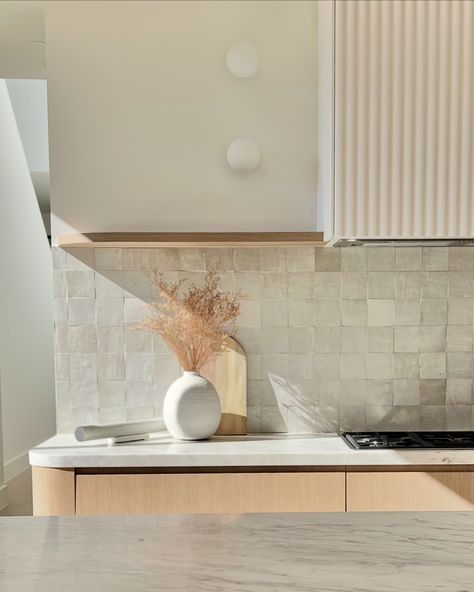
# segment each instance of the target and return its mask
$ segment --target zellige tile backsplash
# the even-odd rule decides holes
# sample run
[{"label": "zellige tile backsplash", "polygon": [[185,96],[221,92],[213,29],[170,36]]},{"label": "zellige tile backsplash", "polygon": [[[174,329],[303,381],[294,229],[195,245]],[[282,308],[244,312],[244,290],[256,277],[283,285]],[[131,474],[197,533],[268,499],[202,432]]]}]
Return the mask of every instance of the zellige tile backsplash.
[{"label": "zellige tile backsplash", "polygon": [[151,270],[158,269],[170,280],[185,278],[194,283],[202,282],[207,269],[217,269],[222,287],[244,293],[237,337],[248,354],[248,431],[320,432],[367,429],[471,429],[473,425],[473,342],[474,248],[356,248],[254,248],[145,248],[53,249],[54,269],[56,374],[58,431],[69,432],[82,423],[133,420],[161,415],[163,397],[170,383],[180,375],[179,365],[160,338],[134,329],[134,324],[142,319],[151,296]]}]

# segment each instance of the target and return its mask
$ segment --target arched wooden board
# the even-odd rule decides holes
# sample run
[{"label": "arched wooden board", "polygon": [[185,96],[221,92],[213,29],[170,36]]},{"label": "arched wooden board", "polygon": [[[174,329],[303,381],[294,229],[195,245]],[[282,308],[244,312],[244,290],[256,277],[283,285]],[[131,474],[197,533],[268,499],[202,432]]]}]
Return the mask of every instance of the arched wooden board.
[{"label": "arched wooden board", "polygon": [[247,433],[247,367],[245,351],[235,339],[228,336],[224,352],[201,368],[200,372],[213,384],[217,391],[221,400],[222,416],[221,422],[217,431],[217,435],[239,435]]}]

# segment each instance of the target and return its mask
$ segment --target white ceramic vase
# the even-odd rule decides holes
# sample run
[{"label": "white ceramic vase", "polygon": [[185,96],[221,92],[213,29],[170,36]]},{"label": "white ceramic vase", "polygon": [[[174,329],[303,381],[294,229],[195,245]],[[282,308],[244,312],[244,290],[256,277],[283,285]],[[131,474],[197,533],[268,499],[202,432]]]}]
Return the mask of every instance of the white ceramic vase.
[{"label": "white ceramic vase", "polygon": [[220,400],[216,390],[211,383],[197,372],[184,372],[182,376],[171,384],[164,399],[163,418],[169,433],[175,438],[181,440],[202,440],[207,439],[214,435],[219,425],[221,418],[221,409]]}]

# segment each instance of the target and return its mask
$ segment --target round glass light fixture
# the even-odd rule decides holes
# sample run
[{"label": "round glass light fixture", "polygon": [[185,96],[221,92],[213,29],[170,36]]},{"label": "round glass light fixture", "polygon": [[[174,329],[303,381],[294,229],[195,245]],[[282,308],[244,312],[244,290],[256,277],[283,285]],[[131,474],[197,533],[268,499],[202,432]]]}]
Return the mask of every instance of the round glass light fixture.
[{"label": "round glass light fixture", "polygon": [[257,72],[259,64],[258,53],[255,47],[251,44],[247,42],[241,42],[234,45],[228,50],[226,60],[228,70],[235,76],[239,78],[247,78],[252,76]]},{"label": "round glass light fixture", "polygon": [[226,158],[229,165],[236,172],[248,173],[254,171],[259,166],[261,158],[261,154],[260,150],[254,141],[249,139],[241,138],[233,141],[229,146],[226,153]]}]

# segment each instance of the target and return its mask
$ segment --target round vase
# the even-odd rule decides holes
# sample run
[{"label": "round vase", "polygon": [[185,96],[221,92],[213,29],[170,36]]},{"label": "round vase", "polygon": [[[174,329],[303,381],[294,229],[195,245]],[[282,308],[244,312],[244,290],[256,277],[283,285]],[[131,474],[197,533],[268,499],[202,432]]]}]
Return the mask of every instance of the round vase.
[{"label": "round vase", "polygon": [[184,372],[182,376],[171,384],[165,396],[163,410],[163,419],[170,434],[175,438],[181,440],[202,440],[207,439],[214,435],[219,425],[221,418],[221,409],[220,400],[216,390],[211,383],[197,372]]}]

